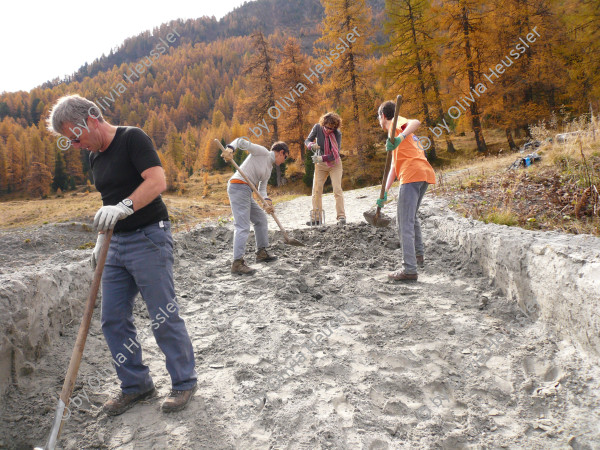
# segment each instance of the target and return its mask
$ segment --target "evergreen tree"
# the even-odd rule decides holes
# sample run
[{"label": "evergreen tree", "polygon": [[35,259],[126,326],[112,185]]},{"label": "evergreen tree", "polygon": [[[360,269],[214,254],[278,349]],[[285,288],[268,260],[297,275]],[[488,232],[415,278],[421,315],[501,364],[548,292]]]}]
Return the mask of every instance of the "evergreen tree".
[{"label": "evergreen tree", "polygon": [[[285,176],[286,169],[287,167],[287,163],[283,163],[278,166],[275,166],[275,168],[279,168],[279,175],[276,170],[273,170],[270,177],[268,181],[268,184],[274,186],[279,186],[282,184],[281,180],[278,180],[278,176],[282,178]],[[294,161],[289,161],[292,162]]]},{"label": "evergreen tree", "polygon": [[[239,166],[243,163],[248,156],[249,154],[246,150],[242,150],[238,148],[238,149],[235,150],[234,155],[234,160],[237,164]],[[233,171],[237,170],[231,165]]]},{"label": "evergreen tree", "polygon": [[[221,155],[221,151],[219,147],[215,154],[215,158],[213,166],[216,170],[221,170],[229,166],[231,165],[225,161]],[[226,143],[224,138],[221,138],[221,143],[223,147],[226,147],[227,143]],[[216,145],[212,142],[210,141],[206,144],[209,145],[212,149]],[[235,159],[235,154],[234,156],[234,161]]]},{"label": "evergreen tree", "polygon": [[312,155],[310,152],[306,152],[304,160],[305,172],[303,176],[303,181],[307,187],[312,187],[315,167],[314,163],[312,161]]},{"label": "evergreen tree", "polygon": [[57,149],[56,151],[54,175],[51,186],[54,191],[61,189],[62,192],[68,189],[69,183],[69,178],[65,168],[65,164],[63,156],[62,151]]}]

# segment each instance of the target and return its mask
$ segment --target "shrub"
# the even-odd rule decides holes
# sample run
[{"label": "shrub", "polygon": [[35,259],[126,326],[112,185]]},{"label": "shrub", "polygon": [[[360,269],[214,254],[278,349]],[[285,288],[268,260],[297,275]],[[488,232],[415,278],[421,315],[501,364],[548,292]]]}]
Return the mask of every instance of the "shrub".
[{"label": "shrub", "polygon": [[304,167],[305,165],[305,171],[304,175],[302,179],[306,186],[312,188],[315,166],[312,160],[312,153],[308,151],[305,154]]},{"label": "shrub", "polygon": [[518,225],[518,219],[517,215],[513,213],[509,208],[508,210],[494,211],[487,213],[483,218],[484,223],[494,223],[500,225],[513,226]]}]

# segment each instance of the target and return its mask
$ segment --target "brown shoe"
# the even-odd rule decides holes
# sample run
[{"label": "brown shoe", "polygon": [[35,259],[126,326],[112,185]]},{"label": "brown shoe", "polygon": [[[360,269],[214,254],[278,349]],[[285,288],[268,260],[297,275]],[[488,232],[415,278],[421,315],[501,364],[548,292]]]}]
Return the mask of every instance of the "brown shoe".
[{"label": "brown shoe", "polygon": [[388,274],[388,278],[391,280],[398,281],[417,281],[419,275],[415,274],[408,274],[403,271],[399,271],[392,273]]},{"label": "brown shoe", "polygon": [[418,267],[423,268],[424,266],[424,256],[422,255],[416,255],[416,259]]},{"label": "brown shoe", "polygon": [[243,258],[239,258],[241,259],[234,260],[234,261],[231,268],[231,274],[248,275],[253,275],[256,271],[257,270],[253,269],[246,265]]},{"label": "brown shoe", "polygon": [[132,407],[138,402],[152,397],[157,392],[153,386],[149,391],[142,393],[125,394],[121,392],[103,404],[103,410],[107,415],[112,416],[120,415]]},{"label": "brown shoe", "polygon": [[171,390],[170,394],[163,402],[161,406],[161,410],[165,413],[176,412],[181,410],[185,408],[192,398],[197,389],[197,385],[194,385],[194,387],[188,390]]},{"label": "brown shoe", "polygon": [[260,248],[256,254],[256,262],[268,262],[272,261],[277,260],[277,257],[273,255],[270,255],[265,248]]}]

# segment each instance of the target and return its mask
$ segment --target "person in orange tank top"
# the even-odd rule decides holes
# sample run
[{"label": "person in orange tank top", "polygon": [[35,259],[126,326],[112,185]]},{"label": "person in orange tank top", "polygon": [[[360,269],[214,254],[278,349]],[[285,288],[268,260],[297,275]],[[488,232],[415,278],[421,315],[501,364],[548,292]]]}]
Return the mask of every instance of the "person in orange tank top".
[{"label": "person in orange tank top", "polygon": [[[395,134],[396,138],[386,140],[386,150],[393,152],[392,165],[386,183],[384,198],[377,201],[378,206],[382,207],[387,198],[387,193],[396,179],[400,180],[397,211],[398,232],[402,247],[403,259],[403,269],[389,274],[388,278],[398,281],[416,281],[418,277],[417,272],[417,266],[424,267],[424,247],[417,212],[429,184],[435,184],[435,174],[425,155],[418,138],[413,133],[420,127],[420,122],[414,118],[410,120],[399,116]],[[396,104],[392,101],[386,101],[379,106],[378,117],[381,127],[387,132],[392,125]]]}]

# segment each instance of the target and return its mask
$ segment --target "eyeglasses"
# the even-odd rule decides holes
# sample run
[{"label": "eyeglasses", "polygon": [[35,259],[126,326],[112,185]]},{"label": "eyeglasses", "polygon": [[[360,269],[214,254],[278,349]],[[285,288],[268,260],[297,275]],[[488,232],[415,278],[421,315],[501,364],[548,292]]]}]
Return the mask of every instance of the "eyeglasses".
[{"label": "eyeglasses", "polygon": [[327,126],[325,126],[325,128],[331,131],[334,131],[335,129],[335,128]]}]

